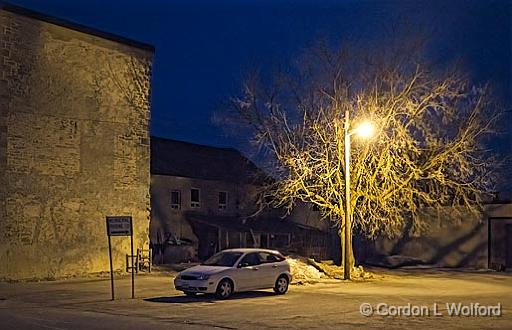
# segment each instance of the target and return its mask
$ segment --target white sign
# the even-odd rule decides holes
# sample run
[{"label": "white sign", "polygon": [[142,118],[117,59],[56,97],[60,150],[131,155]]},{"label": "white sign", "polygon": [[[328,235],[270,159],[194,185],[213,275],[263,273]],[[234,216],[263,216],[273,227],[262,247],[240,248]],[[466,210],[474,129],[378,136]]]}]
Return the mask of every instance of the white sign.
[{"label": "white sign", "polygon": [[132,236],[132,216],[106,216],[107,224],[107,232],[108,236]]}]

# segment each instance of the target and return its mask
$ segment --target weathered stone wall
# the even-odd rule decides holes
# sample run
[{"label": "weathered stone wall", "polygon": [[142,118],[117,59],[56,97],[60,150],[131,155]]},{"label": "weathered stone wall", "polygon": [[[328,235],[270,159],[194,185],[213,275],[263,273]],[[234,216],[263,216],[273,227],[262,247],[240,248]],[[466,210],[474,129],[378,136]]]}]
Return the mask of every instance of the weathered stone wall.
[{"label": "weathered stone wall", "polygon": [[[13,13],[0,9],[0,279],[48,278],[109,270],[105,215],[132,215],[134,220],[134,245],[147,248],[149,220],[149,104],[151,50],[141,49]],[[129,252],[129,239],[113,237],[114,268],[124,269],[124,254]]]}]

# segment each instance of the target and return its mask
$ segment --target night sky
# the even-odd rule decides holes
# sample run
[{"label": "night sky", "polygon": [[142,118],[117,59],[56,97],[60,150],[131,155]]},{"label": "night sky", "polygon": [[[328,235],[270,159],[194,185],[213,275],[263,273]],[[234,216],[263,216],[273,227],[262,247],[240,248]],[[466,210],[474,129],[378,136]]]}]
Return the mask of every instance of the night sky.
[{"label": "night sky", "polygon": [[[365,1],[243,0],[188,1],[156,0],[137,1],[131,0],[73,0],[13,0],[8,2],[50,15],[151,44],[156,47],[153,78],[152,113],[151,134],[159,136],[173,138],[209,145],[240,147],[241,141],[225,135],[222,129],[212,124],[212,115],[226,97],[238,91],[242,74],[257,66],[263,68],[289,62],[320,38],[337,39],[347,37],[364,41],[374,40],[380,37],[384,27],[394,20],[406,18],[409,22],[429,27],[433,32],[431,42],[434,56],[444,60],[462,59],[475,82],[492,81],[498,96],[508,108],[512,108],[512,1],[502,0],[398,1]],[[510,134],[502,145],[503,151],[510,151]],[[511,116],[506,114],[507,121],[512,123]]]}]

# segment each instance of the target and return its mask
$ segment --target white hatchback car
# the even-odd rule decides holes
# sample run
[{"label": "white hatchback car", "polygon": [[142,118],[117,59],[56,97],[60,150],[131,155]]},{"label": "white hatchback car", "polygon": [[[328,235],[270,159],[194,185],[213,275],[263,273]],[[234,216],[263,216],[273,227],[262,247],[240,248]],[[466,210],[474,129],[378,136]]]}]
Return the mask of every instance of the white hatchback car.
[{"label": "white hatchback car", "polygon": [[242,249],[230,249],[221,251],[210,258],[200,265],[192,267],[181,272],[177,275],[174,281],[175,288],[183,292],[188,295],[194,295],[197,293],[214,293],[220,299],[225,299],[229,297],[235,292],[272,288],[278,294],[286,294],[291,279],[290,266],[283,255],[274,250],[249,248]]}]

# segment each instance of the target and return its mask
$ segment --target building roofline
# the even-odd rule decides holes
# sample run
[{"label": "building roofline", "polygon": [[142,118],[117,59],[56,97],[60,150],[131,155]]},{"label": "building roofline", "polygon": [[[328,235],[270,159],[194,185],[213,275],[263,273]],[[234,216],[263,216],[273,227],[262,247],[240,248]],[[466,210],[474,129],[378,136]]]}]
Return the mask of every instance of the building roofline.
[{"label": "building roofline", "polygon": [[80,32],[123,44],[137,48],[153,52],[155,51],[155,46],[114,34],[66,20],[47,15],[36,11],[8,3],[0,1],[0,9],[16,14],[31,18]]},{"label": "building roofline", "polygon": [[[171,177],[179,177],[215,181],[225,181],[249,184],[260,184],[264,183],[268,175],[252,161],[237,149],[229,147],[219,147],[199,144],[162,137],[150,136],[151,152],[151,175]],[[172,153],[181,155],[181,160],[177,161],[173,157]],[[229,169],[230,166],[235,166],[235,170]],[[194,165],[194,171],[191,170]],[[229,170],[230,174],[226,174]]]},{"label": "building roofline", "polygon": [[243,156],[240,151],[234,148],[230,147],[219,147],[208,145],[195,143],[181,140],[168,138],[157,136],[152,135],[151,134],[150,139],[156,139],[166,141],[181,143],[181,144],[193,146],[208,149],[221,150],[234,152],[238,154],[241,154],[244,158],[248,158],[244,156]]}]

